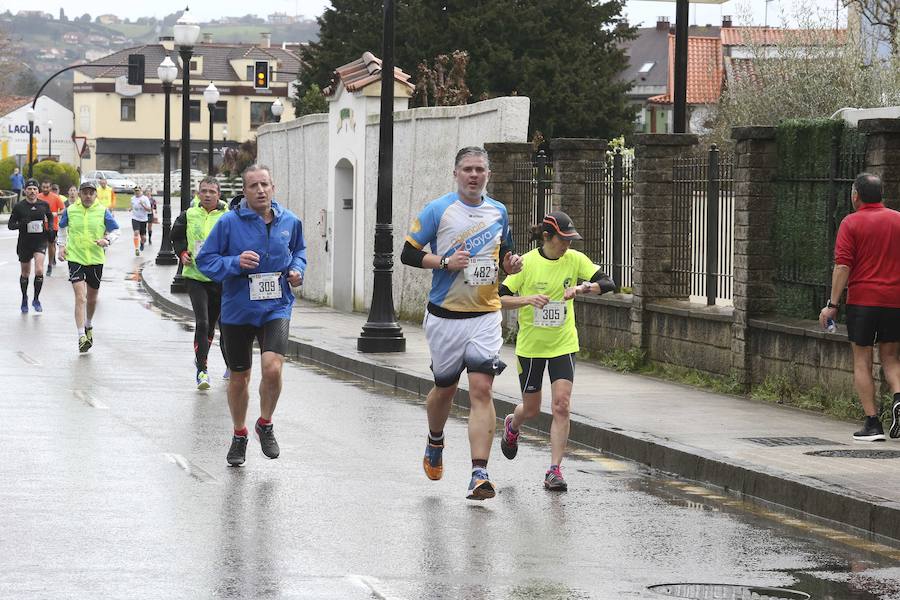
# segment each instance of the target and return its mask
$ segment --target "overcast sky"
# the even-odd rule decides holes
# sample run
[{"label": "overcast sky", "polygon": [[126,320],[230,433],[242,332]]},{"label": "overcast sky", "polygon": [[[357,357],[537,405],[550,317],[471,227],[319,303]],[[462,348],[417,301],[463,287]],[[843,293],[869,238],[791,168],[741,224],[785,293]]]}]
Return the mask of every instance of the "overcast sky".
[{"label": "overcast sky", "polygon": [[[699,24],[719,24],[723,15],[734,15],[736,24],[748,24],[744,16],[750,16],[754,25],[764,25],[768,5],[768,25],[782,26],[782,15],[794,16],[803,5],[812,6],[821,13],[822,18],[833,22],[839,0],[729,0],[721,5],[692,4],[690,10],[691,22]],[[99,14],[110,13],[133,19],[142,16],[153,16],[160,17],[183,9],[187,0],[157,0],[151,4],[138,2],[124,4],[119,0],[67,0],[64,4],[56,0],[50,0],[37,4],[32,0],[3,0],[2,7],[13,11],[39,9],[58,15],[59,7],[63,6],[68,16],[78,16],[87,12],[94,17]],[[206,21],[226,16],[239,16],[254,11],[262,17],[274,12],[311,17],[319,16],[326,6],[330,6],[330,0],[256,0],[249,4],[224,3],[219,0],[194,0],[188,2],[197,20]],[[627,0],[626,12],[631,22],[636,25],[653,26],[658,16],[669,16],[674,23],[675,2],[660,0]],[[846,11],[842,9],[839,16],[842,27],[846,21]]]}]

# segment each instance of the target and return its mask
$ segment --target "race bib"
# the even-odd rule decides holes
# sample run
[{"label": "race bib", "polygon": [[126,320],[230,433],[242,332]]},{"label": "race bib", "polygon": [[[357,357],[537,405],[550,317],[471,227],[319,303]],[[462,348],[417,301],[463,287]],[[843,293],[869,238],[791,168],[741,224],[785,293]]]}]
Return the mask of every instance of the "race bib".
[{"label": "race bib", "polygon": [[498,269],[496,261],[491,257],[477,257],[470,257],[467,265],[464,271],[464,278],[466,283],[471,286],[492,285],[496,283]]},{"label": "race bib", "polygon": [[43,221],[29,221],[27,224],[27,233],[42,233],[44,230]]},{"label": "race bib", "polygon": [[281,298],[282,294],[280,279],[282,273],[258,273],[249,275],[250,287],[250,299],[254,301]]},{"label": "race bib", "polygon": [[534,308],[534,314],[533,325],[537,327],[561,327],[565,321],[566,313],[566,301],[550,301],[542,308]]}]

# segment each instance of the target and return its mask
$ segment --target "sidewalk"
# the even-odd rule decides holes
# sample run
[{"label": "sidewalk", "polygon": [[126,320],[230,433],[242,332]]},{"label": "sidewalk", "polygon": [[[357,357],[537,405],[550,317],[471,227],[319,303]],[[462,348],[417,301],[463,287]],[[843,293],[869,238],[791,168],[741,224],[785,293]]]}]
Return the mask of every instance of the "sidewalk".
[{"label": "sidewalk", "polygon": [[[572,400],[572,441],[690,479],[711,483],[732,492],[747,495],[900,540],[900,441],[872,444],[855,443],[850,437],[859,425],[801,411],[737,397],[721,395],[637,375],[621,374],[584,361],[578,363]],[[408,351],[394,354],[361,354],[355,344],[368,315],[341,312],[306,301],[297,301],[291,325],[291,356],[339,369],[357,376],[425,396],[431,386],[430,360],[423,330],[416,324],[402,323]],[[176,268],[149,263],[143,269],[143,285],[162,309],[191,316],[188,296],[171,294],[168,288]],[[514,362],[514,347],[506,345],[500,353],[509,367],[495,382],[495,403],[499,419],[510,412],[520,397]],[[817,451],[882,452],[874,458],[807,455]],[[549,398],[545,398],[542,417],[529,425],[544,431],[549,431]],[[463,407],[469,405],[463,377],[456,402]],[[492,452],[494,468],[503,470],[499,442]]]}]

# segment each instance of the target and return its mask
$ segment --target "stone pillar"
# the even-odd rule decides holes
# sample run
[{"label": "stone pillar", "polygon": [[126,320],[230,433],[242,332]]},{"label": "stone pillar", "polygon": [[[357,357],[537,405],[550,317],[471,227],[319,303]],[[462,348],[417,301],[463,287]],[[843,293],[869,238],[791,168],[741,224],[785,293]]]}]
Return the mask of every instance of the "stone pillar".
[{"label": "stone pillar", "polygon": [[867,134],[865,167],[867,171],[882,177],[885,205],[896,210],[900,209],[900,119],[864,119],[859,121],[858,126],[859,131]]},{"label": "stone pillar", "polygon": [[505,204],[509,209],[509,203],[513,201],[515,182],[515,163],[527,162],[531,160],[533,149],[530,143],[511,143],[488,143],[484,145],[490,159],[491,176],[487,186],[488,195]]},{"label": "stone pillar", "polygon": [[655,300],[673,298],[672,248],[673,164],[674,158],[687,154],[699,142],[695,134],[637,134],[635,138],[634,196],[632,210],[633,278],[633,300],[631,314],[632,346],[643,349],[647,347],[645,310],[648,302]]},{"label": "stone pillar", "polygon": [[731,137],[736,141],[734,180],[734,242],[733,253],[734,277],[733,288],[734,322],[732,330],[732,366],[739,381],[748,387],[752,382],[749,330],[749,319],[775,311],[775,286],[776,262],[773,253],[773,231],[775,208],[775,183],[778,161],[774,127],[740,127],[732,129]]},{"label": "stone pillar", "polygon": [[[572,218],[577,227],[584,226],[586,163],[590,161],[604,161],[607,148],[607,141],[602,139],[559,138],[551,140],[550,146],[553,168],[552,204],[554,210],[562,210]],[[584,242],[576,242],[573,247],[580,249]]]}]

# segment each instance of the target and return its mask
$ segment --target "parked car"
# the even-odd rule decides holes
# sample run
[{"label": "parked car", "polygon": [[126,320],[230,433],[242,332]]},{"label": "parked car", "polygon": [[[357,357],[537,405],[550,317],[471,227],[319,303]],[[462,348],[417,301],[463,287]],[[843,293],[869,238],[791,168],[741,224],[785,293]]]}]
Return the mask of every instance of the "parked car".
[{"label": "parked car", "polygon": [[99,185],[98,181],[102,178],[106,178],[108,186],[118,193],[133,193],[137,184],[120,173],[116,171],[106,170],[98,170],[88,172],[82,175],[81,182],[83,183],[89,181]]}]

